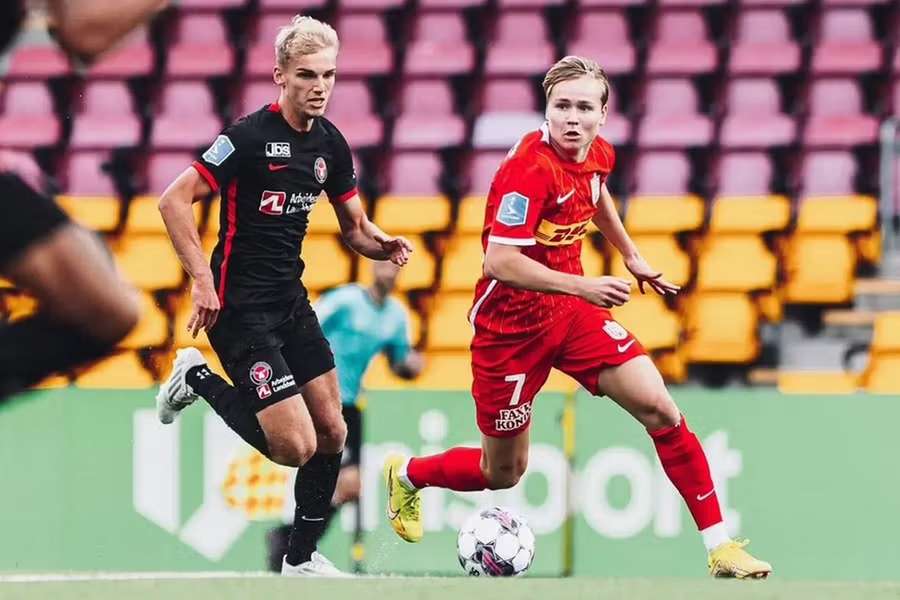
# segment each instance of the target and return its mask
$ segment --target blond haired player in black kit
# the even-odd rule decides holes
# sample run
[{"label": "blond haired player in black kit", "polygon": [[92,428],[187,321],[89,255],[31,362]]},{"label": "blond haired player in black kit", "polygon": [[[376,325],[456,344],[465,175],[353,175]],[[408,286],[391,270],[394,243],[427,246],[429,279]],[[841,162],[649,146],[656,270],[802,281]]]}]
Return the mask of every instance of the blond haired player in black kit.
[{"label": "blond haired player in black kit", "polygon": [[[338,129],[323,116],[335,80],[338,39],[333,28],[312,18],[296,16],[276,37],[273,79],[280,89],[278,100],[226,128],[209,149],[171,184],[160,199],[160,209],[177,253],[193,280],[191,317],[187,326],[193,335],[204,329],[235,387],[209,369],[198,350],[188,347],[177,352],[170,378],[161,386],[157,399],[160,420],[166,424],[198,397],[203,397],[235,432],[273,461],[299,468],[294,491],[297,506],[282,575],[343,576],[315,547],[324,528],[339,471],[346,432],[333,356],[300,280],[305,263],[299,258],[310,212],[324,190],[337,216],[344,241],[355,251],[371,259],[406,264],[412,249],[407,240],[388,236],[367,219],[358,195],[350,148]],[[209,264],[205,261],[190,204],[212,192],[220,192],[223,203],[218,241]],[[306,260],[329,261],[331,256],[306,256]]]},{"label": "blond haired player in black kit", "polygon": [[[54,372],[66,370],[107,354],[136,324],[138,317],[137,301],[133,291],[118,275],[106,251],[96,236],[71,222],[45,191],[44,175],[30,154],[0,149],[0,274],[35,296],[41,309],[37,314],[11,324],[0,325],[0,399],[19,392]],[[89,62],[168,3],[160,0],[117,0],[115,10],[111,11],[107,0],[48,0],[45,4],[51,31],[59,44],[76,61]],[[26,14],[24,0],[3,0],[0,4],[0,53],[4,52],[18,32]]]}]

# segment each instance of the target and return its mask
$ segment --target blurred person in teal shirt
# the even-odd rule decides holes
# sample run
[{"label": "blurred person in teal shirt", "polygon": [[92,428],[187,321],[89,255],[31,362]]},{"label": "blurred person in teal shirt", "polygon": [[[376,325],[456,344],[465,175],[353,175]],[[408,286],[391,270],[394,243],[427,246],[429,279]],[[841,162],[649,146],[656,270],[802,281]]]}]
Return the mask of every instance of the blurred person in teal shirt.
[{"label": "blurred person in teal shirt", "polygon": [[[348,432],[341,469],[332,503],[332,510],[326,518],[330,520],[343,503],[358,501],[360,493],[360,477],[359,468],[362,443],[362,411],[359,405],[359,397],[363,378],[373,358],[380,353],[385,355],[394,374],[405,379],[415,378],[422,370],[424,363],[422,355],[411,347],[409,336],[409,315],[404,306],[392,295],[400,268],[387,261],[372,261],[374,281],[369,287],[353,284],[343,285],[324,294],[317,302],[314,308],[323,331],[333,350],[344,414]],[[279,572],[290,530],[289,524],[272,529],[267,536],[270,568]]]}]

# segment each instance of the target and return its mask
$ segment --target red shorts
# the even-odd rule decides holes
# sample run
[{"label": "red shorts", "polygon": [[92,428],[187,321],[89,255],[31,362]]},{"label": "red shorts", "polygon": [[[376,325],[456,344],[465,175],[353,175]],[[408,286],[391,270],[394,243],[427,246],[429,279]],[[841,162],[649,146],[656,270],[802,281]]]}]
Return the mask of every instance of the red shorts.
[{"label": "red shorts", "polygon": [[489,437],[510,437],[522,432],[529,426],[534,398],[548,378],[551,367],[566,373],[594,395],[600,395],[597,385],[599,372],[605,368],[620,365],[635,357],[646,354],[644,348],[631,334],[615,321],[609,311],[586,302],[578,302],[574,310],[542,331],[523,338],[516,338],[476,333],[472,344],[473,396],[475,400],[479,430]]}]

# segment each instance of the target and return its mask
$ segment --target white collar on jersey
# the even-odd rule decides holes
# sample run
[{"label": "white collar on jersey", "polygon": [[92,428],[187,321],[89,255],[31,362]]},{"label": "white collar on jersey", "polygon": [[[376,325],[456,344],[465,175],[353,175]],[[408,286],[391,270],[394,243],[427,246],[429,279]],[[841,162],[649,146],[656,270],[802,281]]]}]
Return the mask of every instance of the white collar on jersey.
[{"label": "white collar on jersey", "polygon": [[550,138],[549,127],[548,122],[545,121],[540,127],[541,135],[541,141],[549,145],[550,143]]}]

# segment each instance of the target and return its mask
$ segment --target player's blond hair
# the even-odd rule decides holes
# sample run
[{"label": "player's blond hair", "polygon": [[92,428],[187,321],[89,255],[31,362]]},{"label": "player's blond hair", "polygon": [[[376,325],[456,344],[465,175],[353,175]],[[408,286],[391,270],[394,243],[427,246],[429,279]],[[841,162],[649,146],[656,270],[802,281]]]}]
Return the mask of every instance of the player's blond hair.
[{"label": "player's blond hair", "polygon": [[295,15],[289,24],[280,29],[275,40],[276,59],[279,66],[285,67],[291,59],[296,56],[312,54],[327,48],[339,49],[339,40],[336,31],[329,25],[309,16]]},{"label": "player's blond hair", "polygon": [[589,58],[569,55],[561,59],[550,68],[543,81],[543,87],[547,101],[554,87],[561,82],[577,79],[584,76],[589,76],[601,82],[604,88],[602,95],[602,105],[606,105],[610,94],[610,85],[606,74],[602,67],[595,61]]}]

